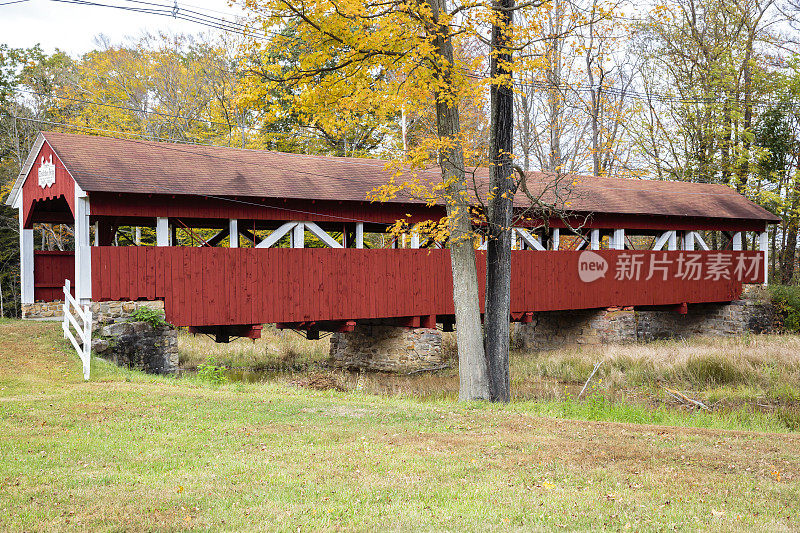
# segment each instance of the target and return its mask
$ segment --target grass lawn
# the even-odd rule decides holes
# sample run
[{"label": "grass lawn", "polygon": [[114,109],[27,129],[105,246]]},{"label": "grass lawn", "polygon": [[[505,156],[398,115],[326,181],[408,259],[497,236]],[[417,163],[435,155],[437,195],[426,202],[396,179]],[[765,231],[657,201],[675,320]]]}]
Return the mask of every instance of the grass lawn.
[{"label": "grass lawn", "polygon": [[156,378],[121,369],[95,358],[90,383],[81,382],[79,361],[61,339],[58,324],[0,321],[0,530],[183,530],[506,530],[597,529],[666,530],[794,530],[800,528],[800,435],[790,432],[755,432],[572,420],[539,416],[551,409],[554,416],[580,416],[608,406],[582,402],[572,414],[555,402],[517,402],[508,406],[460,405],[447,398],[421,401],[404,396],[378,396],[361,391],[341,392],[308,390],[283,381],[212,386],[193,378]]}]

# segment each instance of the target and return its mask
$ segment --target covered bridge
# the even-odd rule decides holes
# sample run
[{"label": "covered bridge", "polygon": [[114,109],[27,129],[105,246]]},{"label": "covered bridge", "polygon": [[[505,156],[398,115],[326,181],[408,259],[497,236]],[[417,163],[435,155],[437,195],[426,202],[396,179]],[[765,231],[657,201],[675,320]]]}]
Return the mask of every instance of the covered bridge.
[{"label": "covered bridge", "polygon": [[[390,179],[385,161],[305,155],[46,132],[39,135],[8,200],[19,211],[23,307],[59,298],[65,278],[72,280],[79,301],[163,300],[169,322],[221,335],[256,333],[263,322],[307,331],[349,331],[360,322],[415,327],[452,326],[454,320],[449,253],[411,234],[398,240],[385,237],[386,227],[402,217],[413,223],[442,217],[445,209],[402,197],[383,203],[367,202],[367,194]],[[534,312],[616,306],[678,306],[737,299],[744,283],[766,283],[766,227],[779,219],[724,185],[590,177],[570,179],[570,212],[582,225],[576,233],[557,217],[544,226],[533,219],[514,229],[516,252],[513,257],[512,319],[525,322]],[[74,252],[35,251],[33,228],[36,223],[74,224]],[[545,187],[550,176],[532,173],[530,182]],[[153,239],[141,238],[143,228],[152,228]],[[483,277],[485,262],[479,253],[479,271]]]}]

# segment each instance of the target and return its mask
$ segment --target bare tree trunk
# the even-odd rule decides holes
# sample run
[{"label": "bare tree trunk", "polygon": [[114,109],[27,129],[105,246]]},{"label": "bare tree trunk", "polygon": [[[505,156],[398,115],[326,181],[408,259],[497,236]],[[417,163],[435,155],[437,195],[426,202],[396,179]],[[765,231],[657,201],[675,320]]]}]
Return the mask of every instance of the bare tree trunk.
[{"label": "bare tree trunk", "polygon": [[[550,111],[549,130],[550,143],[549,150],[549,164],[547,170],[554,173],[561,172],[562,151],[561,150],[561,116],[563,112],[563,103],[560,94],[561,74],[560,55],[553,59],[555,64],[549,69],[548,75],[551,85],[549,100],[549,113]],[[560,52],[555,50],[553,52],[554,56]],[[554,49],[559,43],[553,43]]]},{"label": "bare tree trunk", "polygon": [[[506,81],[500,84],[495,81],[491,84],[490,183],[491,194],[488,203],[488,228],[485,327],[485,346],[489,372],[490,393],[493,401],[508,402],[510,398],[510,381],[509,370],[511,282],[511,231],[515,183],[511,158],[513,147],[513,90]],[[492,47],[495,52],[491,59],[491,76],[495,80],[499,77],[505,78],[511,75],[509,46],[514,0],[496,0],[494,4],[497,18],[492,30]]]},{"label": "bare tree trunk", "polygon": [[[549,113],[549,154],[547,170],[554,173],[562,171],[561,167],[562,159],[561,141],[562,131],[561,117],[563,113],[564,103],[561,96],[562,70],[562,54],[563,38],[553,38],[548,46],[548,57],[546,75],[548,83]],[[561,6],[557,6],[555,16],[550,19],[549,34],[557,34],[561,29]]]},{"label": "bare tree trunk", "polygon": [[[590,100],[591,145],[592,165],[593,176],[600,176],[601,170],[600,159],[601,155],[600,142],[600,119],[601,97],[601,91],[603,83],[602,76],[599,84],[595,87],[595,80],[593,68],[594,58],[592,54],[594,43],[594,22],[589,22],[589,43],[586,53],[586,73],[589,84]],[[594,10],[595,6],[593,5],[592,17],[594,19]]]},{"label": "bare tree trunk", "polygon": [[750,51],[748,50],[744,72],[744,91],[745,95],[742,137],[742,146],[743,154],[742,161],[739,167],[738,177],[736,185],[737,192],[744,195],[747,189],[751,146],[752,124],[753,107],[752,100],[752,77],[749,57]]},{"label": "bare tree trunk", "polygon": [[730,100],[726,100],[724,107],[724,120],[723,135],[721,141],[721,182],[726,185],[730,183],[732,166],[731,164],[732,158],[732,148],[733,142],[732,138],[733,132],[733,121]]},{"label": "bare tree trunk", "polygon": [[528,89],[523,89],[521,94],[522,112],[522,127],[520,132],[520,136],[522,141],[521,146],[523,157],[523,167],[526,171],[530,169],[530,152],[532,132],[532,128],[530,116],[530,104],[528,95],[525,91]]},{"label": "bare tree trunk", "polygon": [[[451,263],[459,365],[459,400],[464,401],[490,398],[486,361],[482,339],[476,256],[472,238],[472,224],[468,201],[463,150],[460,143],[460,120],[457,100],[446,88],[452,88],[451,67],[454,63],[454,52],[449,27],[443,23],[438,29],[434,43],[444,66],[439,68],[437,76],[441,82],[436,90],[436,107],[438,137],[454,141],[439,152],[442,178],[447,185],[447,213],[449,218]],[[429,0],[434,20],[438,24],[439,14],[445,11],[444,0]]]},{"label": "bare tree trunk", "polygon": [[785,237],[786,241],[782,251],[779,263],[780,273],[781,284],[790,284],[794,276],[798,233],[798,209],[800,202],[800,185],[796,184],[793,190],[792,199],[787,218],[787,224],[785,230]]}]

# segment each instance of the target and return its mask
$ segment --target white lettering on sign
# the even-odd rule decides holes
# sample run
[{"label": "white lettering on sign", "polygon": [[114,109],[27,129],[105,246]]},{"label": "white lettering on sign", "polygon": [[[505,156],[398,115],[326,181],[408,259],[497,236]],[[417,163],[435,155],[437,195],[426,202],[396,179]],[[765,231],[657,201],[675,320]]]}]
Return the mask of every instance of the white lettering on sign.
[{"label": "white lettering on sign", "polygon": [[56,179],[56,173],[55,166],[52,161],[52,156],[51,154],[49,161],[45,161],[44,156],[42,156],[41,163],[38,172],[38,182],[40,187],[44,189],[53,185]]}]

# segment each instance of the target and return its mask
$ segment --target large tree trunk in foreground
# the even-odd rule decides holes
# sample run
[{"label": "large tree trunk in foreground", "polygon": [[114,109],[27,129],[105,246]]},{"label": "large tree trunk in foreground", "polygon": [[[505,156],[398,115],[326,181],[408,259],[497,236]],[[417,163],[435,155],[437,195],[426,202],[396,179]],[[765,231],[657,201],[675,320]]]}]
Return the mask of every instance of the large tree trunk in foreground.
[{"label": "large tree trunk in foreground", "polygon": [[[510,374],[509,369],[511,286],[511,229],[513,210],[514,180],[511,156],[513,148],[513,92],[510,84],[491,84],[490,180],[491,194],[488,203],[488,220],[487,271],[485,325],[485,347],[489,373],[490,391],[492,401],[506,402],[510,401]],[[491,77],[510,75],[511,55],[507,49],[511,29],[513,0],[496,0],[495,5],[503,9],[497,11],[499,19],[492,28],[492,47],[495,52],[491,60]]]},{"label": "large tree trunk in foreground", "polygon": [[[447,185],[447,212],[450,223],[450,247],[459,367],[459,400],[464,401],[489,398],[489,389],[486,360],[483,348],[476,257],[472,235],[472,223],[469,208],[463,151],[460,142],[460,121],[457,99],[438,88],[436,96],[437,131],[440,138],[453,140],[450,146],[439,150],[442,178]],[[454,56],[449,26],[441,25],[434,43],[440,56],[448,66],[440,67],[439,76],[445,91],[452,87],[451,70]],[[438,22],[438,14],[444,12],[444,0],[429,0],[435,18]]]}]

